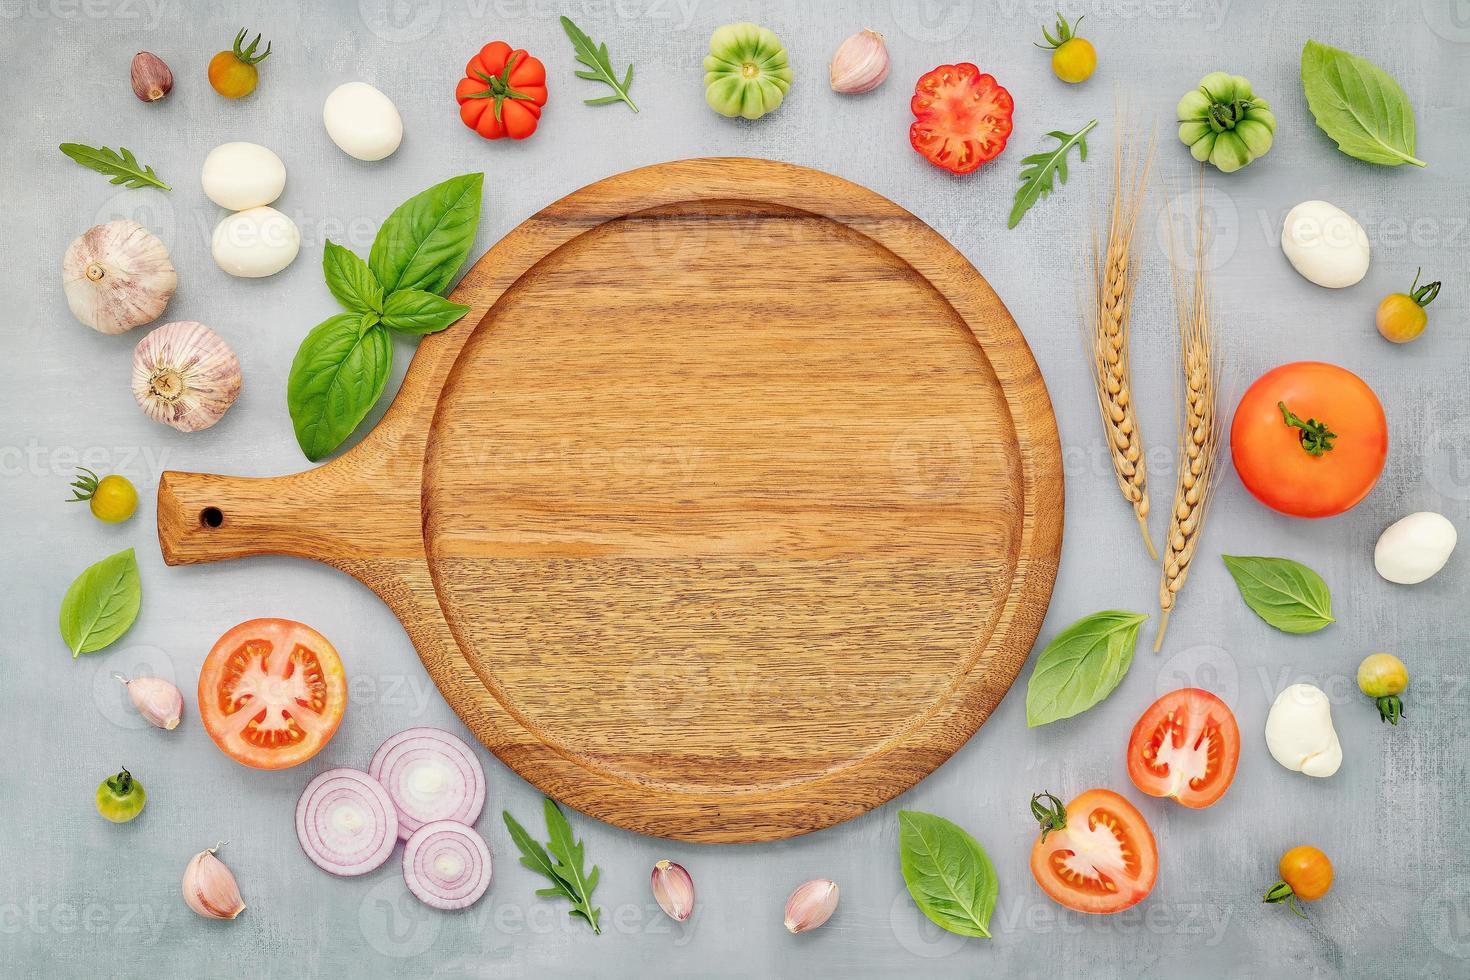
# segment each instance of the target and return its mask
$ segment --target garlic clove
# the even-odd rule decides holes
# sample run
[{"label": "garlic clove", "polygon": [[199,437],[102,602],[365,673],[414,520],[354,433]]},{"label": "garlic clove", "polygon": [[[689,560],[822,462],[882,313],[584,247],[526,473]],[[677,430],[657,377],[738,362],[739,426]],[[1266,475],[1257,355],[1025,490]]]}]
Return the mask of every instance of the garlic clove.
[{"label": "garlic clove", "polygon": [[166,730],[173,730],[180,723],[183,704],[181,692],[175,685],[161,678],[147,677],[128,679],[119,674],[115,676],[126,685],[132,703],[143,718],[156,727]]},{"label": "garlic clove", "polygon": [[839,94],[861,94],[874,89],[886,79],[889,73],[890,61],[884,38],[880,33],[869,29],[865,29],[845,39],[835,53],[830,66],[830,87]]},{"label": "garlic clove", "polygon": [[678,864],[665,859],[657,862],[652,872],[651,884],[654,897],[663,911],[676,921],[682,922],[688,919],[694,909],[695,893],[692,878],[684,868]]},{"label": "garlic clove", "polygon": [[816,879],[804,883],[795,889],[786,902],[784,923],[791,933],[796,934],[816,929],[828,921],[837,907],[839,892],[837,883],[824,879]]},{"label": "garlic clove", "polygon": [[182,885],[184,899],[189,908],[201,916],[218,919],[235,919],[246,907],[232,871],[214,854],[223,844],[197,853],[189,862],[184,873]]},{"label": "garlic clove", "polygon": [[148,417],[184,432],[196,431],[214,425],[237,399],[241,385],[240,367],[235,353],[216,333],[199,322],[177,321],[163,325],[149,333],[138,345],[134,353],[132,386],[135,399]]},{"label": "garlic clove", "polygon": [[154,102],[163,98],[171,91],[173,84],[172,72],[164,61],[150,52],[143,51],[136,54],[131,65],[131,84],[136,96],[144,102]]},{"label": "garlic clove", "polygon": [[177,286],[177,273],[161,240],[132,219],[121,219],[92,227],[72,241],[62,261],[63,286],[70,309],[79,321],[105,334],[119,334],[160,317]]}]

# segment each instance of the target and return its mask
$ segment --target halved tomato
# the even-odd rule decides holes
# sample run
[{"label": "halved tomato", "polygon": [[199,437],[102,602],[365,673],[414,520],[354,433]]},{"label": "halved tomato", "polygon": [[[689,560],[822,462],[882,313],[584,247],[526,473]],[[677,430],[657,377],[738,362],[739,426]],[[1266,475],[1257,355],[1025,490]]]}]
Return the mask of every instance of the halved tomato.
[{"label": "halved tomato", "polygon": [[1149,896],[1158,877],[1158,855],[1155,840],[1144,816],[1122,796],[1107,789],[1091,789],[1062,807],[1061,800],[1049,794],[1040,794],[1032,799],[1032,811],[1041,822],[1042,832],[1031,853],[1031,871],[1046,895],[1066,908],[1089,913],[1115,913],[1131,907]]},{"label": "halved tomato", "polygon": [[1014,102],[1011,95],[991,74],[981,72],[972,62],[952,65],[941,65],[920,77],[911,100],[911,110],[916,120],[910,127],[911,146],[931,163],[957,174],[970,173],[1002,152],[1013,129]]},{"label": "halved tomato", "polygon": [[282,619],[256,619],[237,625],[218,640],[206,658],[200,674],[198,689],[199,712],[207,732],[224,753],[244,765],[260,769],[285,769],[310,759],[328,743],[340,724],[347,700],[345,672],[335,648],[317,631],[301,623]]},{"label": "halved tomato", "polygon": [[1146,710],[1133,729],[1127,748],[1127,764],[1130,777],[1137,788],[1154,797],[1169,797],[1189,808],[1205,808],[1220,799],[1235,777],[1240,748],[1239,727],[1229,707],[1214,694],[1197,688],[1184,688],[1165,695]]}]

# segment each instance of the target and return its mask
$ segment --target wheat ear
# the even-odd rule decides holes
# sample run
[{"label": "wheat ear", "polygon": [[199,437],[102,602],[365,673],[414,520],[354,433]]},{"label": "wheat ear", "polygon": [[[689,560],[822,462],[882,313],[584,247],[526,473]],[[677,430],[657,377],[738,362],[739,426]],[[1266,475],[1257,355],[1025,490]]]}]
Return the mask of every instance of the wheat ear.
[{"label": "wheat ear", "polygon": [[1154,646],[1155,653],[1161,649],[1172,609],[1185,582],[1202,533],[1213,486],[1214,471],[1221,441],[1221,425],[1217,408],[1218,373],[1213,351],[1209,292],[1205,274],[1203,188],[1202,176],[1198,191],[1191,273],[1187,279],[1181,272],[1178,249],[1174,247],[1172,213],[1170,217],[1171,254],[1175,260],[1175,298],[1180,339],[1180,361],[1182,373],[1181,414],[1175,494],[1165,546],[1159,593],[1161,622]]},{"label": "wheat ear", "polygon": [[1131,504],[1151,560],[1159,558],[1147,526],[1150,508],[1144,451],[1132,398],[1129,321],[1136,273],[1133,239],[1153,156],[1152,138],[1140,163],[1136,152],[1126,153],[1121,138],[1115,146],[1110,211],[1105,243],[1094,233],[1092,245],[1094,302],[1090,304],[1092,364],[1100,412],[1118,484],[1126,500]]}]

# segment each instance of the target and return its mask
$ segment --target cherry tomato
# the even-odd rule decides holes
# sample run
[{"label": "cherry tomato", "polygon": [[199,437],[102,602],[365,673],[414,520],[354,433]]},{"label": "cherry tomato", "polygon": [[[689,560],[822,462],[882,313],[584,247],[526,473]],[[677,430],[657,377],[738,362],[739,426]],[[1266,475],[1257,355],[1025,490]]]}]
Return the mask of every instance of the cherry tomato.
[{"label": "cherry tomato", "polygon": [[242,47],[248,32],[243,28],[234,39],[233,48],[217,52],[211,59],[208,66],[208,77],[211,85],[218,94],[231,99],[238,99],[251,93],[256,87],[258,80],[258,70],[255,66],[271,54],[270,42],[262,53],[255,54],[262,37],[259,33],[249,45]]},{"label": "cherry tomato", "polygon": [[1074,84],[1084,81],[1092,75],[1096,65],[1096,53],[1092,44],[1084,38],[1076,36],[1075,31],[1083,18],[1079,16],[1076,22],[1071,24],[1058,13],[1055,36],[1043,26],[1043,34],[1048,44],[1036,46],[1053,50],[1051,62],[1054,73],[1061,81]]},{"label": "cherry tomato", "polygon": [[1297,900],[1314,901],[1324,896],[1330,889],[1333,878],[1333,868],[1327,856],[1318,848],[1304,845],[1292,848],[1283,855],[1279,864],[1280,880],[1266,892],[1263,901],[1269,903],[1286,903],[1298,916],[1307,917],[1297,904]]},{"label": "cherry tomato", "polygon": [[305,624],[282,619],[257,619],[235,626],[215,643],[201,669],[198,690],[200,716],[209,735],[226,755],[247,766],[262,769],[285,769],[310,759],[326,745],[339,726],[347,701],[345,671],[336,650],[321,634]]},{"label": "cherry tomato", "polygon": [[70,486],[74,493],[69,502],[88,501],[94,517],[108,523],[120,523],[130,518],[135,511],[138,499],[136,491],[130,481],[119,475],[109,475],[99,479],[91,469],[79,468],[79,476]]},{"label": "cherry tomato", "polygon": [[1360,664],[1357,671],[1357,680],[1361,691],[1366,695],[1375,699],[1382,720],[1395,725],[1404,714],[1401,700],[1398,696],[1408,687],[1408,669],[1398,657],[1383,652],[1367,656]]},{"label": "cherry tomato", "polygon": [[521,49],[512,49],[508,43],[498,40],[485,45],[468,63],[455,91],[462,121],[486,139],[498,139],[506,136],[517,140],[524,139],[535,132],[548,97],[545,69],[542,62]]},{"label": "cherry tomato", "polygon": [[1344,368],[1320,362],[1295,362],[1272,369],[1250,386],[1238,405],[1230,432],[1233,463],[1242,483],[1265,505],[1285,514],[1302,517],[1325,517],[1343,513],[1366,497],[1378,480],[1388,451],[1387,422],[1380,402],[1364,381]]},{"label": "cherry tomato", "polygon": [[1442,284],[1437,281],[1420,288],[1418,283],[1421,270],[1416,276],[1409,292],[1391,294],[1381,301],[1376,314],[1376,327],[1384,338],[1395,343],[1405,343],[1418,337],[1427,326],[1427,314],[1425,307],[1436,298]]},{"label": "cherry tomato", "polygon": [[1129,739],[1127,762],[1129,774],[1136,787],[1151,796],[1172,798],[1188,808],[1204,808],[1218,801],[1233,781],[1239,757],[1240,737],[1235,717],[1227,705],[1211,692],[1187,687],[1163,696],[1147,709],[1135,726]]},{"label": "cherry tomato", "polygon": [[1143,815],[1121,795],[1106,789],[1090,789],[1064,806],[1058,798],[1048,793],[1033,796],[1031,809],[1043,831],[1033,847],[1030,862],[1033,875],[1045,894],[1066,908],[1089,913],[1113,913],[1132,907],[1150,894],[1158,875],[1158,855],[1154,837]]},{"label": "cherry tomato", "polygon": [[146,802],[146,793],[141,785],[124,766],[117,774],[106,779],[98,786],[95,796],[97,810],[106,819],[115,823],[129,822],[140,814]]},{"label": "cherry tomato", "polygon": [[917,121],[909,128],[912,147],[933,164],[957,174],[971,172],[1003,151],[1013,127],[1014,102],[1009,92],[989,74],[982,74],[974,64],[941,65],[918,79],[911,102],[911,110]]}]

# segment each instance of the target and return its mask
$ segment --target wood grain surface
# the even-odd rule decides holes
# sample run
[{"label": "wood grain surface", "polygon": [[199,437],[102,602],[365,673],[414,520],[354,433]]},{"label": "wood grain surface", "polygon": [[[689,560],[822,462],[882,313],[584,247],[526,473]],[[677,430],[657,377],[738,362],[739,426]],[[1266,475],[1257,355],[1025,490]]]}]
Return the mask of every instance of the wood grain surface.
[{"label": "wood grain surface", "polygon": [[168,472],[159,485],[159,539],[170,565],[276,552],[328,562],[367,583],[394,609],[447,701],[491,751],[546,793],[593,816],[642,833],[707,842],[769,841],[829,826],[890,799],[935,769],[973,734],[1014,681],[1045,615],[1061,546],[1063,490],[1057,431],[1046,389],[1020,330],[980,274],[935,232],[891,201],[828,174],[767,161],[709,158],[658,165],[593,183],[528,219],[475,264],[451,297],[473,309],[459,325],[423,341],[389,413],[359,446],[314,471],[264,481]]}]

